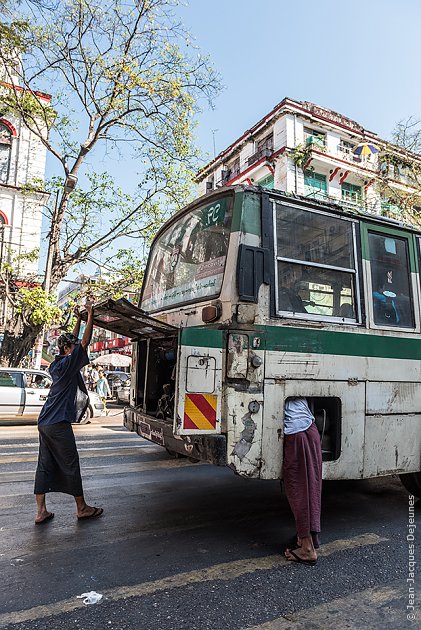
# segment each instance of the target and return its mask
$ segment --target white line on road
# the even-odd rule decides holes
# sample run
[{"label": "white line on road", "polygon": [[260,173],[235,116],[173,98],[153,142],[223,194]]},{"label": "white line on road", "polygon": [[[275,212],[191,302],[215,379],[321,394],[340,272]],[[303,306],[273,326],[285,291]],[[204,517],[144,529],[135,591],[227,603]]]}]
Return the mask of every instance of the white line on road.
[{"label": "white line on road", "polygon": [[[156,460],[143,463],[139,462],[120,464],[111,464],[90,466],[82,465],[82,477],[88,477],[98,475],[104,476],[120,474],[124,474],[140,472],[146,472],[158,469],[175,469],[189,467],[201,466],[207,464],[195,464],[190,462],[186,459],[177,459],[173,460]],[[33,471],[12,471],[0,472],[0,483],[20,482],[27,481],[33,481],[34,475]]]},{"label": "white line on road", "polygon": [[[127,445],[120,445],[101,447],[94,447],[88,448],[78,447],[78,452],[99,451],[115,450],[130,449],[149,448],[158,446],[151,443],[147,444]],[[3,456],[9,458],[13,458],[14,456],[27,455],[38,456],[38,450],[34,451],[17,451],[12,453],[8,452],[0,452],[0,457]],[[6,461],[1,463],[8,463],[6,459]]]},{"label": "white line on road", "polygon": [[[376,587],[353,593],[342,598],[337,598],[320,605],[300,611],[289,613],[279,618],[253,627],[247,630],[290,630],[294,628],[308,628],[328,630],[335,630],[342,628],[357,630],[357,628],[369,628],[373,630],[396,630],[397,628],[410,627],[410,622],[407,621],[405,604],[408,598],[408,588],[401,578],[397,583],[380,587]],[[421,614],[418,614],[414,621],[421,619]]]},{"label": "white line on road", "polygon": [[[173,575],[160,579],[135,585],[117,587],[104,592],[104,599],[115,601],[132,597],[139,597],[156,593],[161,591],[204,582],[233,580],[243,575],[250,574],[256,571],[278,569],[290,564],[285,558],[278,554],[257,558],[251,558],[218,564],[205,568]],[[35,607],[29,609],[0,614],[0,627],[9,624],[22,623],[26,621],[33,621],[60,614],[73,611],[84,607],[83,601],[74,598]],[[319,557],[325,557],[337,552],[368,545],[375,545],[388,540],[373,533],[368,533],[353,538],[334,541],[323,546],[320,550]],[[45,622],[46,628],[49,622]]]}]

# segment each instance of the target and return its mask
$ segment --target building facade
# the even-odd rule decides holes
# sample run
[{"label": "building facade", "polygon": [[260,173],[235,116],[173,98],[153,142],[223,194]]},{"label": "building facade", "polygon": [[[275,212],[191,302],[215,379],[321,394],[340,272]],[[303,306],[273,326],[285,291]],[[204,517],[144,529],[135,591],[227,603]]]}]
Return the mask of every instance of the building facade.
[{"label": "building facade", "polygon": [[[0,121],[0,262],[12,262],[19,282],[32,282],[37,279],[39,262],[37,256],[29,260],[21,257],[39,249],[41,241],[42,212],[49,195],[42,190],[45,175],[46,157],[46,149],[41,139],[26,126],[19,115],[7,112],[7,108]],[[0,72],[0,107],[6,95],[12,90],[19,92],[25,91],[18,83],[18,72],[13,73],[13,68],[3,68]],[[6,315],[6,305],[3,297],[0,304],[0,328],[4,327]],[[42,104],[48,106],[51,99],[49,95],[41,93],[32,94]],[[36,181],[38,183],[29,191],[26,187]]]},{"label": "building facade", "polygon": [[[382,139],[356,122],[336,112],[309,102],[299,102],[286,97],[282,102],[202,169],[197,176],[200,195],[220,186],[244,183],[279,189],[288,192],[320,199],[327,198],[345,205],[359,205],[376,214],[398,214],[400,210],[384,189],[398,193],[416,194],[417,189],[409,171],[395,167],[401,159],[403,166],[408,158],[408,153]],[[355,148],[362,143],[374,146],[374,152],[367,155],[356,155]],[[379,158],[386,147],[395,154],[394,167]],[[417,156],[411,155],[409,159],[421,162]]]}]

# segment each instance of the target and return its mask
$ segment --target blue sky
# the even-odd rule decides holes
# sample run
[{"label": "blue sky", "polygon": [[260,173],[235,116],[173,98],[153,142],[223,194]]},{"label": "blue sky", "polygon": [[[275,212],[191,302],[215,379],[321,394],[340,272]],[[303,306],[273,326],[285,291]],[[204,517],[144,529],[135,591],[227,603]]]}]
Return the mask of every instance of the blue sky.
[{"label": "blue sky", "polygon": [[417,0],[355,0],[346,3],[330,0],[292,2],[285,0],[190,0],[189,5],[180,11],[184,23],[191,29],[202,52],[208,53],[222,76],[225,89],[216,101],[214,110],[201,114],[198,140],[201,147],[213,155],[212,130],[218,129],[214,136],[218,153],[286,96],[299,100],[308,100],[346,115],[382,137],[389,137],[396,122],[411,115],[421,118],[421,91],[420,70],[421,48],[421,2]]},{"label": "blue sky", "polygon": [[[200,50],[210,56],[216,69],[220,72],[225,88],[216,100],[214,110],[205,109],[198,119],[197,143],[210,159],[213,155],[213,129],[215,133],[216,153],[220,152],[268,112],[286,96],[299,100],[311,101],[344,114],[385,138],[390,137],[396,122],[412,115],[421,119],[421,92],[420,69],[421,49],[421,2],[417,0],[356,0],[346,3],[330,0],[292,2],[286,0],[191,0],[187,5],[178,8],[177,13],[193,35]],[[114,176],[123,189],[132,192],[137,184],[136,165],[129,156],[127,160],[115,160],[112,165]],[[111,166],[92,156],[92,164],[100,170]]]}]

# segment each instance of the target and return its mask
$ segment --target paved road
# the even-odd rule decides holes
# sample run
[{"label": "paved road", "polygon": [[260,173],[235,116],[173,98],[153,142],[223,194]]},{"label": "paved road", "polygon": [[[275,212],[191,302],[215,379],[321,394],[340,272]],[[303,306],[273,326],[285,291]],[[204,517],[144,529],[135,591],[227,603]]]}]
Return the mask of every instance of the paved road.
[{"label": "paved road", "polygon": [[[227,630],[334,629],[340,628],[402,629],[419,627],[421,581],[418,576],[417,619],[407,619],[409,598],[407,525],[408,521],[408,496],[397,479],[356,482],[325,482],[323,502],[323,544],[316,568],[288,564],[280,553],[282,542],[292,534],[292,521],[286,501],[280,492],[279,483],[240,479],[225,469],[170,459],[165,451],[122,429],[120,416],[96,419],[91,424],[75,427],[88,500],[106,509],[103,518],[79,524],[75,518],[72,498],[53,494],[49,506],[56,513],[53,522],[35,528],[32,487],[37,455],[37,427],[0,427],[0,628],[45,629]],[[93,590],[104,595],[101,603],[86,607],[76,595]]]}]

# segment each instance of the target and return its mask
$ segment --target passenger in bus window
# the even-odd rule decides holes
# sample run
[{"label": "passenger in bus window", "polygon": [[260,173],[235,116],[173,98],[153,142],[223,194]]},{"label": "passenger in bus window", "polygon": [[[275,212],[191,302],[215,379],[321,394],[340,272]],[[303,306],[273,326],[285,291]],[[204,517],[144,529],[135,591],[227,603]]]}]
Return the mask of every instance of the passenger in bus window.
[{"label": "passenger in bus window", "polygon": [[283,479],[286,495],[296,523],[296,538],[293,545],[285,550],[285,556],[287,560],[308,565],[315,565],[317,561],[317,555],[316,551],[319,547],[319,542],[321,507],[322,473],[322,456],[320,436],[306,398],[300,397],[288,398],[285,404],[284,415],[284,442]]},{"label": "passenger in bus window", "polygon": [[380,291],[373,291],[374,322],[377,324],[382,324],[394,326],[399,326],[399,317],[395,302],[396,294],[386,290],[386,292],[383,286]]},{"label": "passenger in bus window", "polygon": [[304,303],[300,295],[293,290],[285,287],[280,287],[279,294],[280,310],[292,312],[297,313],[306,313],[307,311]]},{"label": "passenger in bus window", "polygon": [[355,318],[354,311],[352,304],[345,302],[340,305],[340,317],[347,319],[351,319]]}]

